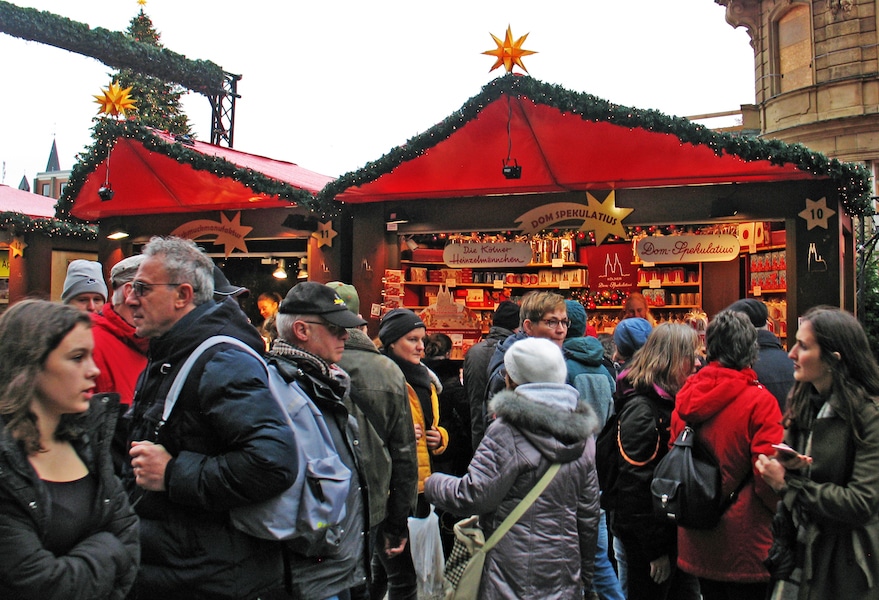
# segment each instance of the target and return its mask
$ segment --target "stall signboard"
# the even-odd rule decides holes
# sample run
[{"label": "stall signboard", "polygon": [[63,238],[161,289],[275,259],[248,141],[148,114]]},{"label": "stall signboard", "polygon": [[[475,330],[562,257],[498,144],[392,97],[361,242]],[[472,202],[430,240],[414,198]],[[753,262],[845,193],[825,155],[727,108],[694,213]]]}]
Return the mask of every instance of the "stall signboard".
[{"label": "stall signboard", "polygon": [[600,246],[584,246],[589,273],[589,286],[592,291],[617,290],[627,290],[634,291],[638,289],[637,269],[633,264],[633,249],[630,243],[624,244],[607,244]]},{"label": "stall signboard", "polygon": [[687,263],[710,262],[724,262],[736,259],[741,248],[737,236],[726,234],[707,234],[705,235],[654,236],[647,236],[637,241],[636,251],[639,258],[643,263]]},{"label": "stall signboard", "polygon": [[532,260],[532,245],[527,242],[505,242],[503,243],[453,243],[446,246],[443,251],[443,262],[450,267],[516,267],[527,266]]},{"label": "stall signboard", "polygon": [[10,273],[9,250],[0,250],[0,278],[9,278]]}]

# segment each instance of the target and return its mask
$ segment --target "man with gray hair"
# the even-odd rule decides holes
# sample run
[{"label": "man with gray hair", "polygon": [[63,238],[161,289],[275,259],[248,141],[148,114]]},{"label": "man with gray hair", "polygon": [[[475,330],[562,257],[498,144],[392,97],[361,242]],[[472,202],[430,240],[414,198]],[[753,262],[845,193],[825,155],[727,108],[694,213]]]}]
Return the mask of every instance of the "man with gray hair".
[{"label": "man with gray hair", "polygon": [[189,239],[153,237],[143,250],[144,258],[125,298],[138,336],[150,338],[148,365],[135,392],[130,436],[130,463],[123,467],[123,481],[141,521],[142,564],[133,594],[140,600],[169,600],[199,598],[250,600],[265,596],[283,585],[283,562],[279,543],[252,537],[232,527],[228,511],[272,498],[292,485],[296,472],[295,443],[286,418],[269,389],[265,364],[256,356],[231,343],[220,343],[209,348],[196,360],[169,415],[163,415],[166,394],[182,364],[200,343],[217,334],[235,337],[261,354],[265,344],[232,298],[217,304],[213,299],[213,262]]}]

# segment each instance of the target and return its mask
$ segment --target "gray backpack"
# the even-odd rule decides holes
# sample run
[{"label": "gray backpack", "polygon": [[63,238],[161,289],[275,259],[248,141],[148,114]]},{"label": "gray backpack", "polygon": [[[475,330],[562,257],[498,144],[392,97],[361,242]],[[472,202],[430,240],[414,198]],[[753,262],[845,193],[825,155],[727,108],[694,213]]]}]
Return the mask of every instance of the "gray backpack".
[{"label": "gray backpack", "polygon": [[293,434],[297,450],[297,475],[293,484],[281,494],[267,500],[230,509],[231,523],[238,529],[252,536],[263,539],[283,541],[289,549],[306,556],[332,556],[338,551],[341,539],[341,523],[346,515],[346,503],[350,488],[351,472],[339,455],[322,413],[295,381],[287,383],[274,366],[266,364],[262,356],[242,341],[229,336],[218,335],[206,339],[188,357],[176,375],[165,400],[162,422],[167,422],[188,375],[197,359],[209,348],[224,343],[243,349],[259,359],[267,371],[270,391],[285,415]]}]

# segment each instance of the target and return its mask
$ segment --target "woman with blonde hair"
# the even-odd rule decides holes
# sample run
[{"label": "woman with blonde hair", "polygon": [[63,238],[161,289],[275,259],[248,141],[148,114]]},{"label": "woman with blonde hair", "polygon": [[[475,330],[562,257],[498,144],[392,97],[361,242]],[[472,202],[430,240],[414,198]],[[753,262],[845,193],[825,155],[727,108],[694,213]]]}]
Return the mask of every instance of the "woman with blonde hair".
[{"label": "woman with blonde hair", "polygon": [[[815,307],[800,317],[795,344],[789,354],[794,363],[795,384],[788,399],[788,408],[784,418],[784,442],[796,450],[788,457],[780,453],[772,457],[760,454],[756,465],[764,480],[778,493],[782,503],[780,515],[790,520],[790,539],[776,538],[775,542],[788,546],[792,559],[789,570],[776,585],[773,598],[823,599],[828,598],[879,599],[879,488],[879,366],[871,353],[864,329],[853,315],[834,307]],[[773,523],[774,533],[784,531]]]},{"label": "woman with blonde hair", "polygon": [[615,400],[619,426],[616,459],[619,473],[612,487],[602,490],[601,503],[610,516],[609,527],[615,538],[615,546],[624,552],[617,558],[625,565],[621,578],[629,598],[648,598],[662,600],[669,598],[699,600],[698,585],[693,578],[676,570],[677,534],[675,524],[654,518],[651,501],[650,485],[656,465],[668,451],[670,435],[669,426],[676,395],[695,368],[699,341],[696,332],[685,324],[662,323],[652,331],[644,344],[626,364],[619,377]]},{"label": "woman with blonde hair", "polygon": [[0,597],[11,600],[124,599],[136,577],[140,556],[137,519],[113,470],[110,451],[118,408],[118,394],[92,394],[99,371],[94,362],[91,323],[88,314],[70,306],[39,300],[25,300],[10,307],[0,318],[0,531]]}]

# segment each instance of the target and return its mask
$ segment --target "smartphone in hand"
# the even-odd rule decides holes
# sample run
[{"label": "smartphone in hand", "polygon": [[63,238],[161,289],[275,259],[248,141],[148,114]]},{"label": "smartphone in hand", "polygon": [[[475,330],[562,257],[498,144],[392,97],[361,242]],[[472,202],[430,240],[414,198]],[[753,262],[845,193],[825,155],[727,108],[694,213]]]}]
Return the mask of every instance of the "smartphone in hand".
[{"label": "smartphone in hand", "polygon": [[785,443],[771,445],[776,451],[777,457],[786,460],[790,460],[799,458],[804,460],[808,458],[804,455],[802,455]]}]

